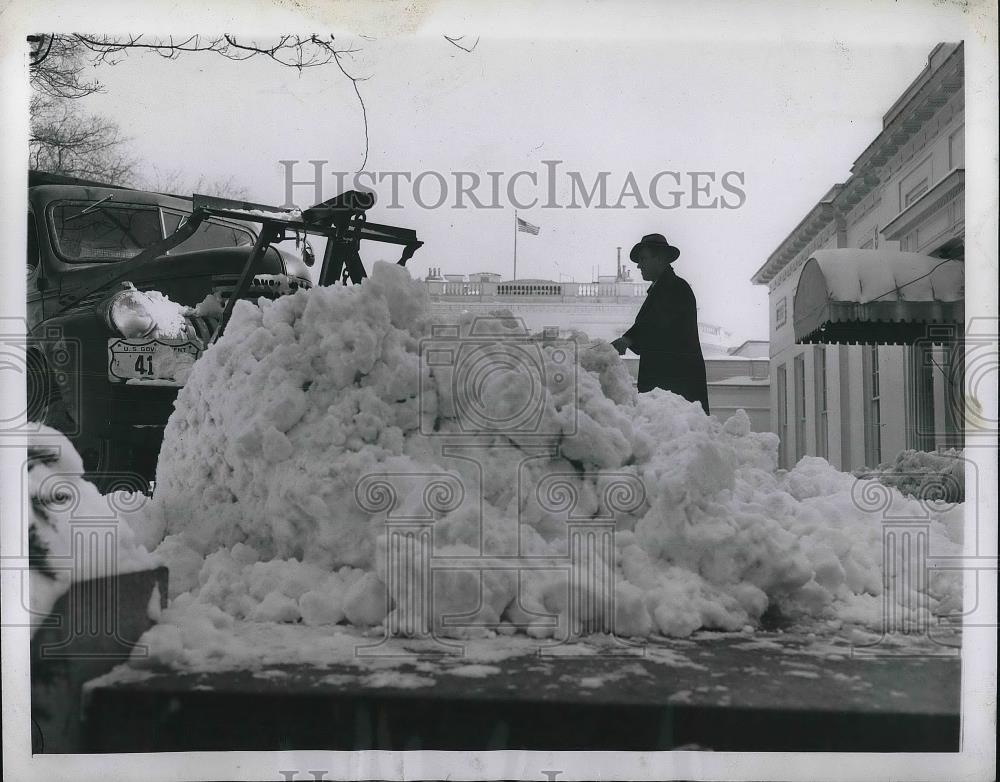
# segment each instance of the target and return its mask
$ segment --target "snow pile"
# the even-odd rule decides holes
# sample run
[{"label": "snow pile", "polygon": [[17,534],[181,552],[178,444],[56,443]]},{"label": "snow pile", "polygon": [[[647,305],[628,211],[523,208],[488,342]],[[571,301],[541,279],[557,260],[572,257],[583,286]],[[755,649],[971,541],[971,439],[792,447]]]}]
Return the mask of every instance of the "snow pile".
[{"label": "snow pile", "polygon": [[[102,496],[93,484],[83,479],[83,464],[75,449],[61,433],[37,423],[37,430],[28,443],[27,486],[30,509],[28,533],[30,561],[29,605],[36,617],[45,616],[74,579],[97,578],[159,566],[160,561],[138,542],[128,520],[142,516],[141,509],[146,499],[144,494],[121,491]],[[89,547],[84,552],[73,548],[80,545]],[[110,545],[108,535],[113,535],[114,545]]]},{"label": "snow pile", "polygon": [[964,452],[957,449],[945,449],[937,452],[927,452],[915,450],[905,450],[899,453],[891,463],[880,465],[879,469],[866,475],[899,490],[902,494],[927,501],[935,500],[950,503],[965,502]]},{"label": "snow pile", "polygon": [[[637,395],[622,361],[608,345],[591,348],[580,334],[570,342],[512,339],[511,321],[499,319],[483,335],[480,322],[466,317],[449,339],[431,328],[426,292],[399,266],[379,263],[362,286],[317,288],[269,301],[238,304],[225,336],[196,363],[167,426],[157,473],[157,490],[140,537],[170,565],[173,607],[146,640],[173,661],[195,646],[231,653],[233,621],[418,628],[431,626],[439,635],[554,634],[550,616],[600,630],[602,589],[613,590],[618,636],[687,635],[700,628],[737,630],[756,625],[769,607],[801,621],[839,620],[877,625],[883,613],[882,516],[860,500],[858,481],[820,459],[806,458],[790,472],[777,471],[777,437],[753,432],[742,410],[723,424],[703,414],[700,406],[665,392]],[[432,523],[434,557],[547,557],[551,568],[441,569],[411,557],[413,574],[432,583],[433,612],[388,590],[386,516]],[[582,550],[569,544],[569,523],[603,522],[614,522],[613,547]],[[932,554],[959,553],[955,519],[930,518]],[[939,574],[930,583],[929,605],[955,607],[959,582]],[[569,599],[569,563],[598,576],[582,601]],[[888,491],[894,512],[927,514],[917,502]],[[917,606],[901,580],[888,600]],[[471,381],[459,369],[465,348],[469,359]],[[460,626],[441,618],[464,615]]]}]

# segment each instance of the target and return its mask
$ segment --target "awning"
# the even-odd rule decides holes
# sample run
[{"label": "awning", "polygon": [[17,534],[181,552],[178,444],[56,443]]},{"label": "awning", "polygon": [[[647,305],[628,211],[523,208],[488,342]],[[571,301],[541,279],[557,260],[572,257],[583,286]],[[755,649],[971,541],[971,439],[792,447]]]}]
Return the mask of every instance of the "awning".
[{"label": "awning", "polygon": [[947,341],[957,326],[959,335],[964,323],[964,262],[905,252],[851,249],[817,250],[806,262],[800,276],[793,303],[794,332],[797,343],[912,344],[919,340]]}]

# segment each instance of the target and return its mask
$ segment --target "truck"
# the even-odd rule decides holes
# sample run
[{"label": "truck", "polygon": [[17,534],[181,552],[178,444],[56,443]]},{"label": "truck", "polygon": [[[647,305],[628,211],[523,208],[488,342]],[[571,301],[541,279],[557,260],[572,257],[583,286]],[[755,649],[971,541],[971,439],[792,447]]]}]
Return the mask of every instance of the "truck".
[{"label": "truck", "polygon": [[[105,493],[118,489],[150,491],[164,428],[193,362],[221,336],[237,301],[282,296],[319,284],[359,284],[367,274],[359,252],[362,240],[400,245],[403,266],[421,244],[413,230],[368,222],[366,213],[376,202],[372,192],[349,191],[302,211],[201,195],[184,197],[33,171],[29,175],[27,227],[27,333],[25,343],[28,421],[46,424],[66,434],[82,458],[86,477]],[[310,238],[326,243],[316,278],[311,274],[316,258]]]}]

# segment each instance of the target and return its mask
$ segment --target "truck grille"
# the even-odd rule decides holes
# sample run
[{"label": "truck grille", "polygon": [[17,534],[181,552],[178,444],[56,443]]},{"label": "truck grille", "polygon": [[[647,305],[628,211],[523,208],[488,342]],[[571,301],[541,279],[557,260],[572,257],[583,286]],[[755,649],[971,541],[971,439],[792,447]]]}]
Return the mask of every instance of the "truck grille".
[{"label": "truck grille", "polygon": [[[248,299],[256,299],[262,297],[270,299],[275,299],[282,295],[295,292],[301,288],[310,288],[311,284],[300,279],[281,274],[261,274],[254,277],[244,297]],[[213,291],[223,304],[229,299],[239,280],[239,275],[212,275]]]}]

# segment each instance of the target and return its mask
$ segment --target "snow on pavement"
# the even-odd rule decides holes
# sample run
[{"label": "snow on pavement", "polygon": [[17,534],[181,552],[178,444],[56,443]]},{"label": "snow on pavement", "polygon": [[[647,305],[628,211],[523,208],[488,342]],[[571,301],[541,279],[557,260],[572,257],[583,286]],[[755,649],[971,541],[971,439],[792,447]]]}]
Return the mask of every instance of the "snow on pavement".
[{"label": "snow on pavement", "polygon": [[[612,572],[617,636],[688,636],[699,630],[752,631],[769,608],[804,625],[877,627],[883,619],[882,518],[858,502],[856,479],[817,458],[804,458],[792,471],[777,471],[777,437],[752,431],[742,410],[724,423],[704,415],[699,406],[667,392],[637,395],[622,361],[608,345],[592,348],[581,334],[571,341],[512,339],[509,319],[485,340],[474,320],[465,316],[453,348],[491,351],[489,365],[465,396],[457,368],[429,366],[427,344],[436,345],[426,292],[398,265],[379,263],[361,286],[316,288],[256,303],[239,302],[225,336],[196,362],[167,425],[151,508],[135,525],[140,541],[169,564],[172,605],[145,638],[152,655],[146,663],[187,667],[276,657],[265,628],[286,627],[338,654],[344,624],[375,634],[401,617],[427,623],[441,637],[485,638],[501,647],[514,633],[543,639],[556,633],[549,618],[601,623],[599,588],[577,601],[568,599],[568,568],[433,572],[433,611],[387,597],[386,513],[432,522],[434,557],[533,556],[568,562],[567,521],[614,519],[614,546],[584,558],[588,572]],[[894,600],[934,612],[960,607],[959,581],[942,572],[934,575],[919,602],[900,585]],[[960,506],[929,518],[932,554],[960,553]],[[470,403],[493,416],[494,428],[479,431],[479,450],[448,451],[443,442],[469,442]],[[925,506],[881,486],[898,512],[926,515]],[[534,404],[538,413],[529,426],[507,424]],[[444,615],[474,617],[463,625],[448,624]],[[525,372],[524,355],[537,356],[536,367]],[[283,631],[280,647],[298,659]]]}]

